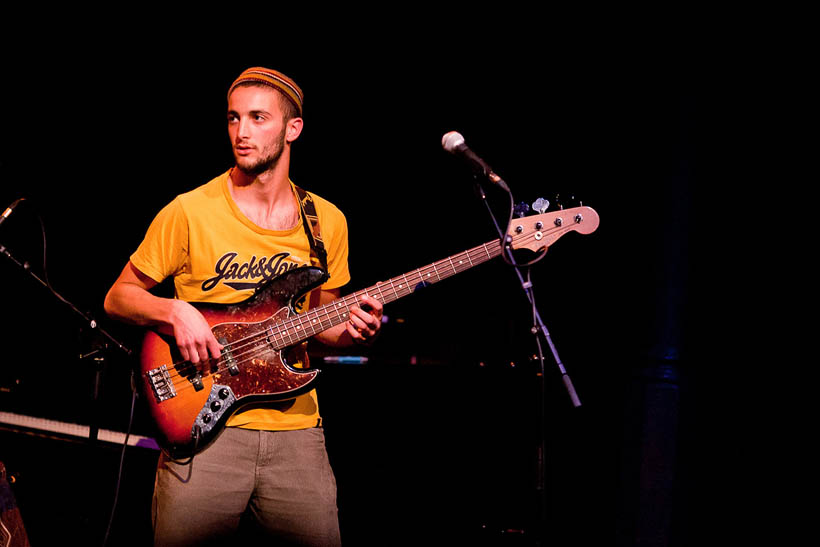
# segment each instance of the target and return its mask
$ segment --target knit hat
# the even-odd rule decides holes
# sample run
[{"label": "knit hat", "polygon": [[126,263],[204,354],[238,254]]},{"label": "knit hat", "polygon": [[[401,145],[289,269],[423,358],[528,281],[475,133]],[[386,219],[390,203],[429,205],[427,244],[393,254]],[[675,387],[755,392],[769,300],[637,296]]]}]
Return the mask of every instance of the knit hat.
[{"label": "knit hat", "polygon": [[233,83],[228,92],[228,98],[237,85],[246,82],[255,82],[270,86],[280,91],[296,106],[299,116],[302,116],[303,93],[297,84],[291,79],[280,72],[271,69],[260,67],[255,67],[245,70]]}]

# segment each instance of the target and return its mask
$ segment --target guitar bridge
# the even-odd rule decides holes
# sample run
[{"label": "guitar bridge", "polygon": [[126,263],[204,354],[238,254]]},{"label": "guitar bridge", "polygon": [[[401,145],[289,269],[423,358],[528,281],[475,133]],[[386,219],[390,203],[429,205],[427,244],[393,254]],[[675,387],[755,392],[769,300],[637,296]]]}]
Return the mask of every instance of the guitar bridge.
[{"label": "guitar bridge", "polygon": [[177,394],[165,364],[160,367],[150,370],[146,373],[154,395],[158,403],[165,401],[176,396]]}]

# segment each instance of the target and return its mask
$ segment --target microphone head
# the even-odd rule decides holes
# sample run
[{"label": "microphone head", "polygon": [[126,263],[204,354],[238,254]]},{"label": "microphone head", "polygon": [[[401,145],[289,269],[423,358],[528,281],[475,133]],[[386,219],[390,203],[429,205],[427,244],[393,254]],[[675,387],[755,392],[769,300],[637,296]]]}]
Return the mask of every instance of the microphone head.
[{"label": "microphone head", "polygon": [[445,150],[451,153],[456,153],[459,147],[464,146],[465,142],[463,136],[459,133],[455,131],[450,131],[443,136],[442,141],[442,145]]}]

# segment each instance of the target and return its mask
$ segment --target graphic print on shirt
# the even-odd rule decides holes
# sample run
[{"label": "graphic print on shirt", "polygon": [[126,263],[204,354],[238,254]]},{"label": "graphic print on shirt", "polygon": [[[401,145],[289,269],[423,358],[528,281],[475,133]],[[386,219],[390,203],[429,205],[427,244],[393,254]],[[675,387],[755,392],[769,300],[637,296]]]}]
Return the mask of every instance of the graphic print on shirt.
[{"label": "graphic print on shirt", "polygon": [[238,252],[226,252],[217,262],[214,267],[215,275],[205,280],[201,286],[203,292],[212,291],[221,281],[224,285],[239,291],[253,289],[284,273],[301,265],[288,259],[291,255],[286,252],[278,253],[270,257],[260,257],[252,256],[249,261],[240,262],[236,260]]}]

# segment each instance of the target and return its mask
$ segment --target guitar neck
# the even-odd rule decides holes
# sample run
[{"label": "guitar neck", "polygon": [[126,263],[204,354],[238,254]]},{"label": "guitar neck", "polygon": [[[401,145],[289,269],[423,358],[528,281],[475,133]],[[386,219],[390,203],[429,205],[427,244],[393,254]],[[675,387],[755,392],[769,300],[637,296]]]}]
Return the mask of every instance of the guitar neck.
[{"label": "guitar neck", "polygon": [[[414,292],[418,289],[445,279],[501,255],[502,249],[500,240],[494,240],[370,287],[301,314],[296,314],[283,321],[270,325],[267,334],[268,340],[277,348],[282,349],[300,342],[349,319],[351,307],[359,304],[362,295],[371,295],[383,303],[389,303]],[[573,231],[583,234],[593,233],[599,225],[599,215],[591,208],[582,206],[518,219],[510,227],[508,234],[513,249],[544,250],[565,234]]]},{"label": "guitar neck", "polygon": [[372,296],[384,304],[397,300],[412,293],[421,288],[460,273],[500,255],[502,250],[499,240],[494,240],[428,265],[379,283],[370,287],[350,294],[320,307],[312,309],[304,313],[294,315],[283,321],[271,326],[271,342],[281,349],[295,344],[348,320],[351,306],[360,304],[361,297],[365,295]]}]

